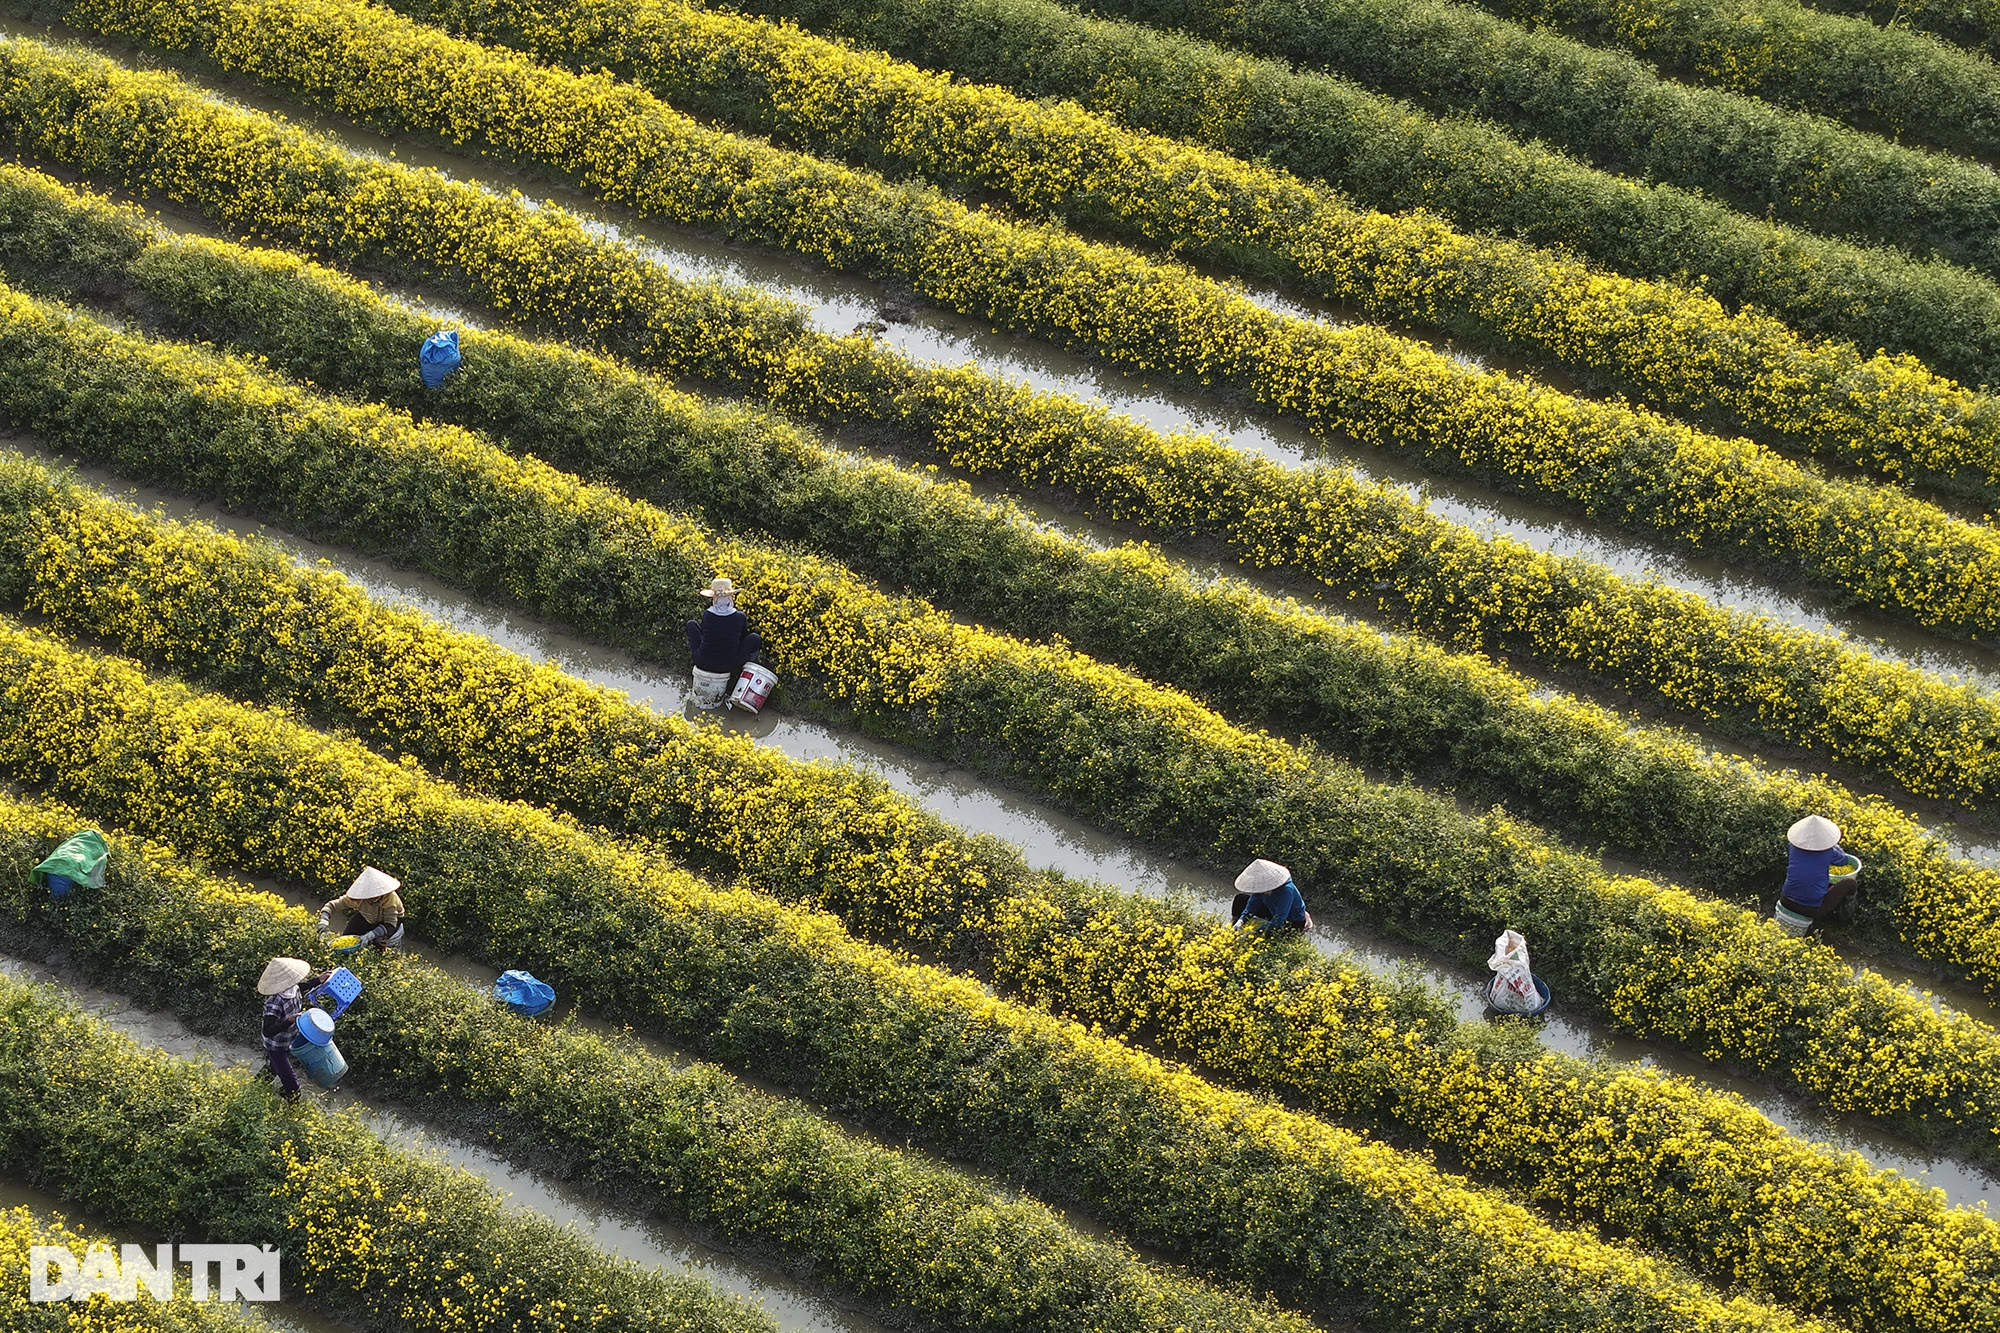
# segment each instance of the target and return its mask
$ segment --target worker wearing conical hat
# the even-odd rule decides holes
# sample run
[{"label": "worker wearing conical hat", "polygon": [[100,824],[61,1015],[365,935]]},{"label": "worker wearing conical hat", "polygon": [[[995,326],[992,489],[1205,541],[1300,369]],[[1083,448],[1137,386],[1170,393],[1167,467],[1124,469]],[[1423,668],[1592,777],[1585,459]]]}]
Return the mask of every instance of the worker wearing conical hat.
[{"label": "worker wearing conical hat", "polygon": [[297,1100],[300,1094],[300,1084],[291,1059],[291,1052],[302,1007],[302,990],[325,980],[324,976],[314,977],[306,961],[291,957],[276,957],[269,962],[257,982],[257,992],[262,998],[261,1035],[269,1069],[278,1081],[280,1094],[287,1102]]},{"label": "worker wearing conical hat", "polygon": [[1237,928],[1255,923],[1262,929],[1284,928],[1302,930],[1311,928],[1312,920],[1289,870],[1280,864],[1261,858],[1251,862],[1235,880],[1236,894],[1232,904],[1231,918]]},{"label": "worker wearing conical hat", "polygon": [[1784,906],[1799,915],[1818,920],[1832,915],[1857,892],[1858,874],[1848,873],[1836,877],[1832,872],[1836,866],[1859,865],[1859,861],[1840,846],[1841,829],[1830,820],[1816,814],[1797,820],[1788,830],[1788,869],[1780,897]]},{"label": "worker wearing conical hat", "polygon": [[763,646],[761,635],[751,631],[745,612],[737,605],[738,591],[730,578],[717,575],[709,586],[697,591],[711,603],[698,619],[687,622],[686,631],[695,670],[734,677]]},{"label": "worker wearing conical hat", "polygon": [[403,937],[405,908],[399,892],[400,880],[368,865],[361,871],[345,894],[325,904],[321,910],[319,924],[322,931],[331,931],[333,914],[337,909],[349,912],[344,933],[356,936],[380,952],[400,944]]}]

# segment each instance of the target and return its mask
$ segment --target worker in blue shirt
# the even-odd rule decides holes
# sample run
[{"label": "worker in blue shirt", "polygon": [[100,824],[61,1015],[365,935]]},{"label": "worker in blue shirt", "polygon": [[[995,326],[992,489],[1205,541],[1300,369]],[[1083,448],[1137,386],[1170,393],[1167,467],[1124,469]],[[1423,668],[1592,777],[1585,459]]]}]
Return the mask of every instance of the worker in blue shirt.
[{"label": "worker in blue shirt", "polygon": [[1835,866],[1853,864],[1858,868],[1858,860],[1838,845],[1842,830],[1830,820],[1816,814],[1796,821],[1788,830],[1788,868],[1780,897],[1785,907],[1802,916],[1818,920],[1830,916],[1856,893],[1859,875],[1853,872],[1836,878],[1830,873]]},{"label": "worker in blue shirt", "polygon": [[1236,894],[1232,904],[1231,915],[1234,926],[1241,928],[1254,922],[1262,929],[1288,928],[1302,931],[1311,928],[1312,920],[1289,870],[1282,865],[1260,858],[1250,863],[1235,880]]}]

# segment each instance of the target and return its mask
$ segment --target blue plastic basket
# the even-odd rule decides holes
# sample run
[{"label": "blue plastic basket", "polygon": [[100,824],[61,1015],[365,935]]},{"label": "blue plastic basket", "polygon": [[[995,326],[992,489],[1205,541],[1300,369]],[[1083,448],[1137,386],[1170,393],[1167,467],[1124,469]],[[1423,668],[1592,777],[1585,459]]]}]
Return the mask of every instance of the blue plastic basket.
[{"label": "blue plastic basket", "polygon": [[308,998],[308,1003],[316,1003],[324,997],[333,1000],[332,1015],[337,1018],[362,993],[363,985],[359,978],[345,967],[338,967],[329,974],[327,981],[313,991]]}]

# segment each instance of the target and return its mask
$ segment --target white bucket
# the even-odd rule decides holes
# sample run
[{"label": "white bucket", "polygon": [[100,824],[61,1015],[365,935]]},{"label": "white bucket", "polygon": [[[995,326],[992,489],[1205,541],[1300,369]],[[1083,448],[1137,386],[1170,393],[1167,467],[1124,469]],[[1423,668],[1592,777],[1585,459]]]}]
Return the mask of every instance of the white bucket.
[{"label": "white bucket", "polygon": [[1773,918],[1784,932],[1793,937],[1802,937],[1809,933],[1814,925],[1813,919],[1790,910],[1781,900],[1774,905]]},{"label": "white bucket", "polygon": [[768,699],[777,681],[776,673],[761,664],[752,662],[743,667],[742,676],[729,700],[731,705],[756,714]]},{"label": "white bucket", "polygon": [[692,672],[691,696],[695,707],[703,709],[719,709],[726,706],[728,689],[733,674],[712,672],[696,668]]}]

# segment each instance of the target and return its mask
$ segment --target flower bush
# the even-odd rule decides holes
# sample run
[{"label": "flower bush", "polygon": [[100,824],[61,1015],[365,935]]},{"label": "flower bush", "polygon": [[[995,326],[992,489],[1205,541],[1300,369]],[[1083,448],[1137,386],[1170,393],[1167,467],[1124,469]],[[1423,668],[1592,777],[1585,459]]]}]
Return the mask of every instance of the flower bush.
[{"label": "flower bush", "polygon": [[[0,1164],[114,1225],[200,1242],[276,1245],[283,1255],[282,1290],[338,1310],[343,1323],[372,1332],[463,1333],[771,1333],[770,1317],[694,1278],[649,1273],[597,1251],[551,1221],[505,1208],[498,1196],[462,1170],[389,1148],[352,1118],[281,1104],[264,1078],[150,1051],[45,989],[0,976],[0,1082],[7,1114],[0,1117]],[[130,1321],[83,1319],[80,1329],[148,1330],[143,1304],[122,1307]],[[237,997],[244,1031],[255,1023],[255,994],[246,983]]]},{"label": "flower bush", "polygon": [[[0,265],[60,279],[69,261],[95,264],[67,285],[94,284],[116,269],[191,332],[253,350],[328,388],[489,431],[508,447],[672,506],[696,506],[721,528],[764,528],[1023,637],[1056,623],[1074,646],[1195,694],[1226,715],[1314,738],[1353,759],[1501,800],[1587,845],[1609,844],[1732,896],[1769,893],[1788,826],[1805,809],[1829,814],[1867,864],[1870,889],[1857,921],[1875,945],[1933,959],[1960,957],[1950,941],[1975,937],[1979,903],[2000,899],[2000,873],[1955,857],[1908,815],[1837,785],[1708,753],[1673,731],[1637,728],[1581,700],[1541,698],[1533,683],[1476,658],[1278,601],[1239,584],[1201,584],[1156,552],[1135,546],[1097,551],[914,470],[846,457],[771,415],[710,403],[583,352],[478,329],[463,334],[468,361],[440,393],[418,387],[407,354],[431,325],[353,280],[290,256],[204,240],[156,243],[107,265],[96,227],[129,237],[133,218],[28,174],[0,170],[0,201],[87,233],[73,244],[32,252],[0,221]],[[599,622],[591,632],[652,653],[671,645],[621,622]],[[1907,903],[1942,908],[1895,915]]]},{"label": "flower bush", "polygon": [[1913,0],[1887,7],[1879,0],[1821,0],[1816,7],[1827,11],[1868,15],[1882,23],[1900,23],[1917,30],[1935,33],[1954,43],[1991,54],[1996,45],[1995,37],[2000,34],[2000,9],[1990,0]]},{"label": "flower bush", "polygon": [[423,131],[573,175],[585,188],[653,215],[785,249],[839,268],[892,273],[948,308],[1082,347],[1138,372],[1166,373],[1298,416],[1320,434],[1344,434],[1616,523],[1638,526],[1692,550],[1723,551],[1813,581],[1841,597],[1974,638],[2000,627],[2000,534],[1890,488],[1822,478],[1745,440],[1725,440],[1624,404],[1573,397],[1531,381],[1474,369],[1425,345],[1372,326],[1343,327],[1272,312],[1243,295],[1178,267],[965,207],[927,186],[902,183],[706,128],[645,93],[602,77],[543,68],[380,11],[326,0],[205,0],[202,4],[82,0],[64,19],[99,32],[193,51],[365,123]]},{"label": "flower bush", "polygon": [[1533,140],[1524,142],[1488,120],[1430,115],[1406,101],[1374,94],[1334,72],[1300,68],[1173,32],[1090,16],[1051,0],[884,0],[862,7],[831,0],[758,0],[741,8],[889,52],[921,67],[1011,89],[1026,98],[1073,100],[1120,123],[1273,164],[1392,213],[1426,209],[1470,232],[1501,234],[1583,255],[1612,271],[1700,286],[1732,309],[1759,307],[1797,331],[1917,355],[1938,372],[1975,384],[1987,382],[2000,346],[2000,289],[1989,279],[1941,261],[1918,262],[1897,249],[1852,244],[1730,209],[1699,192],[1600,171]]},{"label": "flower bush", "polygon": [[[581,626],[646,626],[642,641],[655,656],[679,656],[680,627],[708,570],[727,568],[753,593],[775,663],[802,685],[878,730],[1026,782],[1074,812],[1223,868],[1275,848],[1309,881],[1340,882],[1378,924],[1474,957],[1507,924],[1549,939],[1539,950],[1547,973],[1626,1024],[1714,1045],[1828,1092],[1828,1071],[1768,1034],[1738,1034],[1733,1022],[1644,998],[1667,956],[1633,969],[1654,948],[1705,943],[1710,966],[1764,975],[1764,993],[1811,1031],[1830,1021],[1819,1000],[1851,989],[1831,958],[1809,986],[1784,957],[1807,952],[1753,913],[1615,876],[1498,812],[1472,820],[1429,793],[1368,782],[1358,771],[1228,723],[1193,700],[1059,648],[1037,646],[952,622],[920,600],[886,597],[834,563],[711,535],[690,521],[504,452],[454,427],[421,427],[394,413],[318,399],[236,364],[126,336],[0,291],[0,408],[60,446],[377,553],[413,555],[423,568]],[[440,663],[403,676],[393,646],[364,648],[327,628],[297,630],[298,643],[341,644],[342,665],[316,664],[277,631],[278,657],[241,641],[284,620],[270,609],[221,622],[194,640],[167,610],[186,574],[168,575],[161,591],[121,595],[117,587],[186,557],[138,554],[129,536],[97,549],[56,536],[23,539],[31,606],[236,689],[309,698],[446,767],[501,784],[546,783],[559,800],[589,802],[591,819],[629,818],[632,775],[576,772],[556,738],[524,775],[511,742],[491,752],[480,716],[453,712],[438,684],[456,673]],[[2000,977],[2000,928],[1993,905],[1938,896],[1899,903],[1916,939],[1943,938],[1947,959],[1985,981]],[[1891,1011],[1930,1012],[1875,978]]]},{"label": "flower bush", "polygon": [[1989,61],[1899,25],[1882,27],[1868,20],[1835,15],[1788,0],[1739,0],[1712,9],[1684,1],[1640,7],[1613,0],[1494,0],[1487,7],[1518,22],[1549,27],[1594,45],[1620,47],[1644,58],[1663,73],[1689,81],[1704,82],[1789,107],[1815,111],[1865,128],[1982,156],[2000,146],[2000,74]]},{"label": "flower bush", "polygon": [[[635,845],[604,842],[537,808],[472,799],[408,766],[270,713],[150,681],[137,671],[0,622],[0,766],[62,798],[187,850],[320,889],[346,883],[358,861],[397,867],[416,926],[440,947],[527,968],[586,1005],[796,1088],[822,1103],[891,1117],[935,1147],[1023,1178],[1041,1197],[1085,1207],[1129,1236],[1329,1315],[1439,1328],[1821,1328],[1819,1321],[1706,1288],[1660,1262],[1582,1231],[1556,1230],[1519,1205],[1442,1173],[1426,1160],[1245,1093],[1226,1091],[1073,1022],[995,998],[982,987],[850,939],[834,920],[743,889],[712,889]],[[1908,1256],[1922,1272],[1892,1300],[1978,1311],[1984,1282],[1968,1273],[1966,1257],[1926,1243]],[[1286,959],[1225,936],[1232,973],[1285,975]],[[1990,1224],[1914,1192],[1904,1195],[1945,1232]],[[1322,1049],[1383,1043],[1366,1029],[1324,1034]],[[795,830],[803,838],[847,813],[828,800]],[[1834,1240],[1843,1250],[1874,1228],[1866,1217]],[[1845,1262],[1820,1267],[1817,1280],[1844,1283]]]},{"label": "flower bush", "polygon": [[[662,1215],[809,1262],[814,1278],[901,1316],[963,1329],[1213,1329],[1308,1333],[1305,1321],[1146,1264],[1119,1242],[1086,1238],[1046,1207],[926,1158],[877,1145],[798,1105],[756,1091],[711,1065],[680,1065],[570,1023],[524,1020],[432,965],[395,956],[346,961],[364,976],[365,1000],[340,1018],[336,1037],[352,1069],[343,1085],[393,1099],[524,1161]],[[288,954],[331,965],[310,913],[191,866],[157,844],[115,836],[107,887],[56,900],[29,879],[28,868],[88,819],[72,809],[0,798],[0,914],[60,948],[93,980],[177,1011],[203,1028],[243,1034],[246,998],[268,957]]]},{"label": "flower bush", "polygon": [[[1959,1327],[1976,1307],[1934,1293],[1978,1290],[1995,1248],[1995,1233],[1903,1182],[1790,1138],[1736,1100],[1634,1069],[1595,1069],[1552,1054],[1491,1060],[1456,1039],[1451,1022],[1347,964],[1326,962],[1304,947],[1261,950],[1225,928],[1165,905],[1034,874],[848,769],[797,764],[738,738],[644,713],[547,668],[530,668],[478,639],[433,629],[414,614],[367,608],[348,590],[194,529],[158,529],[36,482],[16,466],[10,509],[56,515],[43,529],[87,532],[93,626],[178,665],[219,664],[209,676],[341,715],[377,737],[443,736],[421,753],[478,781],[658,835],[688,858],[793,900],[821,903],[885,943],[949,951],[1027,998],[1160,1043],[1238,1081],[1279,1087],[1335,1114],[1422,1134],[1459,1159],[1573,1215],[1614,1225],[1733,1281],[1809,1304],[1855,1310],[1884,1325]],[[1916,1066],[1935,1092],[1952,1080],[1943,1118],[1984,1115],[1995,1066],[1993,1035],[1962,1018],[1946,1021],[1884,984],[1853,988],[1845,966],[1817,946],[1766,960],[1791,974],[1777,986],[1743,953],[1692,999],[1731,1041],[1752,1025],[1768,1040],[1787,1002],[1831,1018],[1824,1037],[1855,1027],[1890,1038],[1874,1051],[1846,1050],[1810,1074],[1846,1104],[1881,1112],[1910,1091]],[[579,965],[561,942],[535,937],[539,921],[575,910],[566,897],[528,913],[499,893],[489,934],[464,936],[462,898],[437,900],[431,929],[506,966],[527,955],[534,971]],[[935,1072],[902,1066],[862,1071],[822,1095],[845,1104],[862,1088],[932,1087]],[[619,937],[588,946],[589,958],[680,959],[685,955],[652,939]],[[431,857],[430,832],[356,850],[352,856]],[[786,1021],[836,1032],[868,1030],[863,1020],[837,1014]],[[1816,1218],[1837,1199],[1851,1225],[1824,1237]],[[769,989],[753,974],[711,984],[729,996]],[[1661,948],[1658,1000],[1673,997],[1677,962]],[[706,1013],[673,1026],[685,1040],[723,1021]],[[508,882],[555,882],[558,872],[525,865]],[[80,604],[75,584],[58,601],[72,618]],[[376,798],[350,792],[345,804],[368,809]],[[1096,1206],[1132,1184],[1107,1182]],[[1823,1036],[1803,1036],[1805,1054],[1824,1049]],[[266,813],[232,813],[254,830]],[[316,681],[345,682],[332,701]]]},{"label": "flower bush", "polygon": [[974,368],[926,369],[865,341],[809,333],[797,308],[721,283],[684,283],[547,206],[536,209],[385,162],[360,160],[298,130],[190,94],[177,82],[17,39],[0,47],[0,103],[19,142],[137,190],[210,211],[217,219],[338,257],[400,263],[464,284],[481,300],[655,367],[756,394],[784,410],[853,428],[888,430],[974,472],[1003,472],[1019,484],[1076,494],[1093,516],[1141,524],[1164,537],[1212,536],[1255,565],[1293,568],[1407,618],[1419,630],[1452,644],[1527,655],[1662,699],[1697,716],[1885,774],[1917,794],[1975,803],[1989,790],[2000,745],[2000,712],[1971,685],[1950,686],[1822,635],[1794,632],[1655,584],[1634,584],[1582,559],[1546,556],[1509,539],[1484,539],[1427,514],[1399,494],[1327,468],[1291,470],[1196,437],[1164,436],[1085,404],[1008,383]]},{"label": "flower bush", "polygon": [[1309,3],[1226,5],[1205,0],[1091,0],[1090,10],[1200,36],[1312,68],[1333,67],[1376,91],[1407,98],[1439,114],[1465,114],[1495,120],[1609,169],[1707,192],[1752,213],[1768,212],[1814,231],[1879,241],[1940,255],[1992,273],[2000,263],[2000,183],[1974,163],[1916,149],[1740,95],[1673,82],[1622,52],[1597,49],[1550,32],[1532,31],[1452,0],[1412,5],[1382,0],[1313,0]]},{"label": "flower bush", "polygon": [[1129,131],[1101,118],[961,83],[774,23],[696,9],[672,0],[515,0],[505,5],[454,0],[397,0],[394,9],[482,41],[502,40],[537,55],[632,78],[678,108],[768,133],[802,148],[997,196],[1035,213],[1055,212],[1074,224],[1290,285],[1398,323],[1429,324],[1612,380],[1661,406],[1896,478],[1910,474],[1962,488],[1961,469],[1977,476],[1980,498],[2000,504],[2000,406],[1932,376],[1912,358],[1862,357],[1848,344],[1808,346],[1768,314],[1729,311],[1711,295],[1597,272],[1565,256],[1462,234],[1430,217],[1365,213],[1275,170]]},{"label": "flower bush", "polygon": [[[1768,892],[1786,827],[1803,808],[1829,813],[1869,866],[1871,888],[1858,917],[1874,947],[1897,948],[1906,929],[1919,956],[1947,958],[1972,904],[2000,897],[2000,873],[1954,857],[1909,816],[1827,780],[1767,771],[1658,728],[1640,728],[1572,697],[1542,698],[1534,684],[1491,663],[1280,602],[1240,585],[1198,583],[1157,553],[1131,546],[1100,552],[919,472],[846,457],[769,414],[709,403],[591,355],[490,331],[466,331],[467,362],[442,391],[425,390],[409,372],[408,353],[432,325],[360,283],[288,255],[203,239],[157,239],[135,214],[17,168],[0,168],[0,265],[25,279],[124,301],[135,283],[156,313],[203,337],[244,347],[328,388],[489,432],[505,446],[673,507],[696,506],[723,529],[760,528],[834,554],[853,567],[1024,636],[1055,623],[1078,648],[1193,692],[1227,715],[1311,736],[1367,764],[1408,771],[1524,809],[1583,843],[1609,843],[1657,867],[1677,866],[1708,887],[1739,895]],[[1937,935],[1919,917],[1893,917],[1904,900],[1956,903]],[[649,633],[606,621],[592,632],[645,652],[662,646]]]}]

